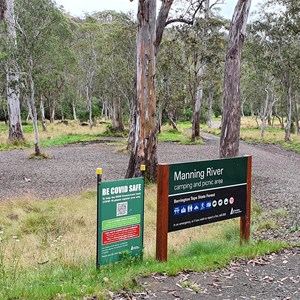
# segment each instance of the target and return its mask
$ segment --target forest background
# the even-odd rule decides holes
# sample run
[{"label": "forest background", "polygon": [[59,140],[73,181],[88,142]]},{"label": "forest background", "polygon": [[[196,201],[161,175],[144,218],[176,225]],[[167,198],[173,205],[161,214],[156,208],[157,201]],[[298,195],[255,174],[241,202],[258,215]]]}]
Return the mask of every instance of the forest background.
[{"label": "forest background", "polygon": [[[133,148],[135,117],[138,79],[136,71],[137,53],[137,19],[130,13],[126,14],[113,11],[96,12],[80,17],[74,17],[66,13],[52,1],[45,0],[21,1],[0,1],[3,8],[1,27],[1,41],[0,120],[7,122],[10,117],[9,138],[14,144],[24,140],[21,123],[32,118],[35,135],[35,153],[40,154],[38,121],[42,124],[42,130],[47,130],[47,119],[52,123],[56,120],[80,120],[82,125],[88,124],[90,128],[96,125],[100,118],[112,119],[111,130],[115,132],[123,132],[129,129],[128,149]],[[230,22],[220,15],[220,8],[224,1],[177,1],[166,16],[163,33],[163,38],[155,51],[155,75],[157,127],[157,133],[164,122],[168,122],[177,130],[177,122],[192,122],[191,141],[195,142],[200,136],[199,123],[206,123],[210,129],[213,118],[221,116],[224,105],[222,101],[224,86],[223,82],[226,50],[229,36]],[[247,36],[245,40],[241,68],[241,115],[246,116],[255,116],[263,138],[267,124],[272,127],[275,119],[285,131],[284,141],[291,141],[291,133],[299,133],[299,94],[298,89],[299,57],[298,51],[299,37],[299,6],[297,0],[266,1],[247,26]],[[13,118],[17,119],[21,115],[20,125],[14,125]],[[15,104],[18,97],[20,109]]]}]

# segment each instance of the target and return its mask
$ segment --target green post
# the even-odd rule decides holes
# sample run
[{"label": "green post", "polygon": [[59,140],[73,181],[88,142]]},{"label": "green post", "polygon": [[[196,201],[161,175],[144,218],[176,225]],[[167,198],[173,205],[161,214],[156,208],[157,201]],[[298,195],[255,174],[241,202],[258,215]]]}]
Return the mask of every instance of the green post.
[{"label": "green post", "polygon": [[[143,187],[144,185],[144,198],[145,196],[145,177],[146,165],[142,164],[140,167],[141,173],[142,173],[142,177],[144,182]],[[144,229],[144,207],[145,205],[143,200],[143,210],[141,215],[142,215],[141,225],[142,223],[143,225],[143,231]],[[144,233],[142,233],[142,243],[144,249]],[[142,255],[143,257],[143,254]]]},{"label": "green post", "polygon": [[99,217],[98,219],[99,213],[99,185],[101,184],[102,178],[102,168],[97,168],[96,172],[97,176],[97,230],[96,247],[96,266],[97,270],[99,268],[98,261],[99,261],[98,258],[99,249],[98,248],[99,242],[98,244],[99,228]]}]

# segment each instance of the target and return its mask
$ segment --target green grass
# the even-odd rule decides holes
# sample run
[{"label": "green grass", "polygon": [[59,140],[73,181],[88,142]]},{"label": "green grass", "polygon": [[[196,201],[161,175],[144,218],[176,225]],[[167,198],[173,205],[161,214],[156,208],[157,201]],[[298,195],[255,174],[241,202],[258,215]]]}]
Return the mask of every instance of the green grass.
[{"label": "green grass", "polygon": [[159,134],[158,139],[159,141],[164,142],[179,142],[183,139],[182,138],[183,133],[174,129],[170,129],[168,130],[164,130]]},{"label": "green grass", "polygon": [[4,124],[0,124],[0,132],[4,132],[8,131],[8,126],[3,123]]},{"label": "green grass", "polygon": [[[285,133],[284,129],[281,128],[279,124],[275,123],[273,127],[267,126],[265,130],[264,137],[261,137],[261,128],[258,128],[256,123],[255,118],[249,117],[243,117],[242,120],[240,134],[240,139],[248,143],[276,144],[281,146],[286,149],[291,150],[297,153],[300,153],[300,137],[295,134],[292,134],[292,141],[288,142],[284,142],[284,137]],[[203,131],[219,136],[221,135],[221,130],[216,128],[210,129],[204,126]]]},{"label": "green grass", "polygon": [[300,153],[300,140],[298,139],[299,140],[294,140],[290,142],[281,142],[280,144],[286,149],[294,151],[297,153]]},{"label": "green grass", "polygon": [[[32,124],[27,124],[29,125],[22,125],[23,132],[26,133],[33,133],[34,131]],[[8,125],[6,125],[3,123],[1,124],[0,125],[0,132],[8,132]],[[41,131],[42,127],[40,125],[38,126]]]},{"label": "green grass", "polygon": [[[226,266],[232,259],[248,258],[276,251],[288,245],[284,243],[258,242],[253,241],[240,247],[238,218],[183,230],[169,234],[169,257],[168,262],[160,263],[155,260],[156,185],[148,185],[145,192],[145,203],[144,260],[128,258],[114,265],[104,266],[97,271],[95,267],[96,235],[96,191],[87,191],[80,195],[42,201],[36,200],[20,200],[0,203],[0,299],[79,299],[97,297],[97,299],[107,299],[108,291],[135,290],[140,289],[135,280],[137,276],[160,272],[174,275],[178,272],[184,270],[204,271],[213,270]],[[257,205],[253,205],[253,218],[261,213],[261,208]]]},{"label": "green grass", "polygon": [[78,134],[68,134],[66,135],[58,136],[50,139],[41,141],[41,147],[45,147],[58,146],[75,143],[82,142],[88,142],[100,140],[99,135]]},{"label": "green grass", "polygon": [[[55,146],[59,146],[76,143],[83,142],[88,142],[97,141],[100,139],[99,135],[79,134],[66,134],[68,135],[63,135],[55,137],[49,139],[41,140],[40,144],[42,148],[45,148]],[[32,148],[34,147],[34,143],[35,142],[31,141],[30,142],[26,141],[27,142],[22,142],[17,144],[13,143],[7,142],[4,144],[0,144],[0,151],[3,150],[21,149]]]},{"label": "green grass", "polygon": [[158,141],[161,142],[173,142],[181,144],[190,145],[203,144],[203,140],[201,138],[196,140],[195,142],[191,142],[191,123],[189,122],[182,122],[184,123],[179,123],[177,124],[178,130],[172,128],[168,125],[164,125],[161,132],[158,136]]},{"label": "green grass", "polygon": [[219,268],[224,267],[233,259],[244,258],[252,258],[258,255],[277,251],[285,245],[281,243],[277,243],[263,242],[240,246],[238,242],[232,242],[216,240],[215,241],[205,242],[199,241],[194,243],[183,249],[181,253],[174,253],[170,255],[168,262],[160,263],[152,258],[143,260],[145,261],[130,259],[125,260],[117,264],[102,267],[98,270],[95,269],[95,264],[94,260],[75,261],[71,264],[62,264],[51,262],[42,264],[29,268],[18,269],[15,273],[12,268],[3,270],[2,274],[5,273],[5,277],[0,274],[0,298],[5,299],[83,299],[83,297],[94,296],[104,299],[108,299],[108,291],[116,292],[122,290],[138,290],[142,289],[136,283],[136,277],[140,275],[148,275],[153,272],[158,273],[162,273],[166,272],[169,275],[174,275],[180,271],[185,270],[202,271],[215,270]]}]

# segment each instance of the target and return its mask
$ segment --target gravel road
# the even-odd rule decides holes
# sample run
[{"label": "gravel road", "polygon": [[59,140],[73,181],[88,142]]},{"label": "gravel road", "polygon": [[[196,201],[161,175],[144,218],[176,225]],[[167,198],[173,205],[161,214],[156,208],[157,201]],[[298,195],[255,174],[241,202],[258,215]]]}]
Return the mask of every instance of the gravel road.
[{"label": "gravel road", "polygon": [[[47,199],[64,195],[76,194],[89,189],[95,189],[96,181],[95,171],[97,167],[103,167],[103,180],[119,179],[124,177],[129,155],[118,151],[119,147],[103,140],[98,143],[77,144],[66,146],[50,148],[46,150],[54,158],[46,160],[29,160],[27,157],[32,150],[24,150],[4,151],[0,152],[0,201],[24,199]],[[161,275],[139,280],[146,289],[145,293],[130,295],[126,293],[114,295],[112,299],[185,299],[267,299],[300,299],[300,249],[296,247],[277,255],[273,254],[251,261],[233,261],[227,268],[215,272],[180,274],[174,278]],[[255,201],[262,207],[262,217],[266,224],[264,230],[255,233],[255,238],[260,239],[282,240],[297,244],[300,240],[300,196],[300,155],[283,149],[275,145],[249,144],[241,143],[240,155],[253,155],[253,193]],[[159,143],[158,148],[158,154],[159,162],[169,163],[218,158],[219,139],[210,135],[205,135],[206,144],[202,146],[186,145],[180,145],[172,143]],[[184,281],[195,283],[199,292],[185,287]]]},{"label": "gravel road", "polygon": [[[88,189],[95,189],[95,171],[97,167],[103,167],[103,180],[119,179],[123,178],[128,162],[128,154],[118,151],[119,147],[102,139],[99,143],[83,143],[50,148],[46,151],[54,158],[46,160],[31,160],[27,158],[32,150],[17,150],[0,152],[0,201],[18,199],[45,199],[67,195],[77,194]],[[299,241],[299,231],[292,232],[295,227],[300,226],[300,177],[299,173],[300,167],[300,155],[283,149],[275,145],[264,145],[260,144],[252,145],[241,142],[240,155],[253,155],[253,192],[255,200],[263,207],[263,217],[266,221],[271,217],[278,223],[275,227],[270,224],[266,224],[266,230],[260,233],[261,237],[266,238],[285,239],[291,241]],[[172,143],[159,143],[158,148],[158,156],[159,162],[171,163],[218,158],[218,151],[219,143],[218,138],[211,135],[205,135],[206,144],[202,146],[192,145],[180,145]]]}]

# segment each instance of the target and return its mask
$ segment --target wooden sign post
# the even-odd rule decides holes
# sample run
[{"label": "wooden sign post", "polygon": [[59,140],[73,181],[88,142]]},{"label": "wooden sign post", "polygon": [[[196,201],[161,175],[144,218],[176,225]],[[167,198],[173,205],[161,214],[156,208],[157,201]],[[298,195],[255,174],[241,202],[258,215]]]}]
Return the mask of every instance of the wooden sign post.
[{"label": "wooden sign post", "polygon": [[174,231],[233,218],[240,217],[240,234],[241,242],[250,240],[251,192],[252,156],[241,157],[184,163],[174,164],[158,164],[157,210],[156,254],[156,259],[160,261],[167,261],[168,247],[168,232]]}]

